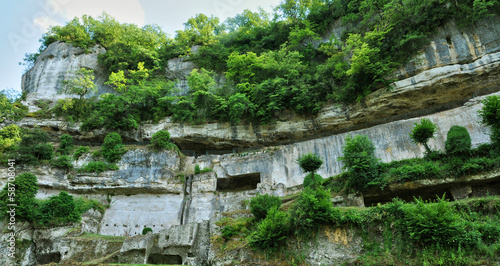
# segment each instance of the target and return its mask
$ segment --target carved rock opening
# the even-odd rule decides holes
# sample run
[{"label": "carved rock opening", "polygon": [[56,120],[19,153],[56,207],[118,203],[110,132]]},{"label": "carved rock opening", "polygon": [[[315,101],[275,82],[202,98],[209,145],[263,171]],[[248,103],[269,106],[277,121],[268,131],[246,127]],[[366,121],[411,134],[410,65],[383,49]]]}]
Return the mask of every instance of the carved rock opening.
[{"label": "carved rock opening", "polygon": [[257,184],[261,182],[260,177],[260,172],[256,173],[252,173],[234,176],[226,178],[217,178],[217,191],[222,192],[236,192],[248,190],[253,190],[257,188]]},{"label": "carved rock opening", "polygon": [[182,257],[179,255],[170,255],[154,254],[150,254],[147,260],[147,263],[150,264],[167,264],[182,265]]}]

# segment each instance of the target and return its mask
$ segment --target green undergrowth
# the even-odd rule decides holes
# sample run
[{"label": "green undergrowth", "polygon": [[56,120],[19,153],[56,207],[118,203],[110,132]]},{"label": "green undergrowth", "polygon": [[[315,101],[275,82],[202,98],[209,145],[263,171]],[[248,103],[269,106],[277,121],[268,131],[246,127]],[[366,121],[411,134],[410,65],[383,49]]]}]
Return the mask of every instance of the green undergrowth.
[{"label": "green undergrowth", "polygon": [[[245,249],[249,254],[267,261],[296,265],[305,263],[305,254],[310,252],[304,242],[313,241],[321,233],[343,232],[342,240],[336,242],[347,247],[360,244],[356,241],[362,240],[362,251],[354,264],[358,265],[495,265],[500,259],[500,196],[490,196],[450,202],[441,197],[432,202],[416,199],[412,202],[406,202],[396,199],[389,203],[367,208],[346,207],[334,209],[329,200],[322,201],[323,196],[321,190],[317,192],[306,191],[294,202],[294,206],[287,210],[275,208],[269,211],[268,216],[260,222],[253,218],[237,217],[221,219],[217,224],[221,229],[221,234],[211,238],[212,244],[220,249],[218,256],[223,256],[227,251]],[[266,225],[266,220],[273,222]]]},{"label": "green undergrowth", "polygon": [[111,242],[122,242],[127,238],[124,236],[114,236],[95,234],[88,233],[84,233],[80,235],[76,238],[82,239],[95,240],[105,240]]},{"label": "green undergrowth", "polygon": [[[497,149],[495,144],[481,144],[478,148],[470,150],[467,154],[459,156],[445,154],[435,150],[423,158],[418,158],[408,159],[386,163],[378,163],[379,175],[368,183],[368,187],[384,189],[388,184],[401,183],[426,179],[441,179],[450,178],[454,179],[462,176],[471,175],[482,173],[496,169],[500,166],[500,153]],[[323,184],[323,186],[330,189],[334,192],[339,192],[347,190],[345,185],[349,176],[346,172],[326,179]]]}]

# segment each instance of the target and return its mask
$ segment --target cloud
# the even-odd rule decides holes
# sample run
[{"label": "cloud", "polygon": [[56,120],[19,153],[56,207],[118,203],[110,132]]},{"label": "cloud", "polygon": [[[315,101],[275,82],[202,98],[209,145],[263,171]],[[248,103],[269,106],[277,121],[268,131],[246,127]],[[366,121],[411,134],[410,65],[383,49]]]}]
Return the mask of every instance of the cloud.
[{"label": "cloud", "polygon": [[48,16],[38,16],[33,19],[33,24],[42,32],[47,32],[51,26],[61,25],[59,22]]},{"label": "cloud", "polygon": [[83,15],[89,15],[95,18],[105,12],[112,16],[122,23],[132,23],[142,27],[145,23],[145,14],[139,0],[46,0],[47,5],[54,5],[54,3],[59,4],[58,13],[67,20],[71,20],[75,17],[80,17]]}]

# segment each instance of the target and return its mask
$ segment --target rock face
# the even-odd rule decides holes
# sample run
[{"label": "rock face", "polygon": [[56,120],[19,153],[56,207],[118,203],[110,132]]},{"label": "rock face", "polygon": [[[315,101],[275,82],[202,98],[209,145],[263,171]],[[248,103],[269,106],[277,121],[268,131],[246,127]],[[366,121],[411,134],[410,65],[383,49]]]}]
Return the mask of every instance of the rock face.
[{"label": "rock face", "polygon": [[56,42],[49,45],[46,50],[41,53],[37,59],[33,67],[22,76],[22,91],[28,93],[27,102],[31,106],[34,100],[48,100],[53,101],[56,99],[67,98],[73,95],[57,94],[62,88],[64,80],[72,79],[71,72],[78,69],[83,68],[94,70],[95,82],[98,90],[97,95],[105,93],[110,93],[114,91],[108,86],[104,84],[108,75],[105,70],[99,66],[97,58],[99,54],[104,53],[105,49],[97,45],[91,48],[87,52],[82,49],[66,43]]},{"label": "rock face", "polygon": [[[20,239],[26,243],[17,264],[26,265],[71,259],[82,261],[101,258],[96,262],[169,264],[226,265],[235,260],[257,265],[263,263],[245,253],[221,255],[210,245],[210,240],[220,229],[214,224],[226,213],[248,211],[247,200],[259,193],[287,196],[298,192],[305,176],[295,161],[302,154],[313,152],[324,158],[324,165],[317,173],[326,178],[343,172],[339,160],[346,135],[366,134],[374,143],[376,156],[385,162],[423,156],[424,148],[412,143],[408,135],[415,123],[422,118],[428,118],[438,125],[437,137],[429,143],[432,149],[444,150],[445,135],[452,125],[465,126],[471,135],[473,147],[489,142],[489,129],[479,124],[478,111],[482,106],[483,95],[499,95],[500,73],[500,17],[485,19],[473,27],[459,29],[452,23],[439,30],[423,53],[394,74],[395,82],[391,90],[381,89],[367,97],[365,101],[351,106],[327,106],[314,118],[295,118],[265,126],[210,123],[203,125],[189,125],[174,123],[168,118],[158,124],[145,124],[136,130],[120,133],[127,142],[145,145],[154,133],[163,129],[168,130],[173,141],[182,149],[199,155],[182,157],[171,151],[154,152],[143,147],[130,149],[117,164],[121,169],[98,174],[90,173],[71,174],[46,166],[21,169],[37,175],[40,188],[37,198],[45,198],[63,191],[108,203],[109,207],[103,215],[91,209],[84,217],[78,233],[93,233],[121,237],[118,241],[85,238],[80,235],[71,236],[69,227],[45,230],[26,227],[19,230]],[[69,71],[83,67],[95,69],[99,93],[109,92],[104,84],[106,76],[97,64],[97,55],[105,51],[95,46],[88,55],[80,49],[64,43],[54,43],[40,56],[35,65],[23,78],[23,90],[29,92],[28,101],[65,97],[56,94]],[[362,249],[360,237],[341,228],[322,228],[325,234],[320,234],[304,256],[307,263],[333,265],[352,261]],[[418,188],[447,187],[454,199],[489,193],[492,189],[477,185],[498,180],[498,172],[489,175],[460,180],[421,181],[403,185],[397,184],[388,187],[387,191],[405,193]],[[79,125],[57,120],[24,119],[17,124],[23,127],[39,126],[55,137],[68,132],[78,141],[100,143],[108,132],[102,129],[86,132],[81,131]],[[332,199],[337,206],[373,204],[387,196],[379,191],[370,191],[364,197],[352,196]],[[167,71],[169,78],[182,78],[195,66],[181,58],[170,61]],[[92,160],[89,153],[72,163],[77,169]],[[194,175],[194,165],[214,170],[207,173]],[[0,245],[0,264],[8,265],[4,252],[4,240]],[[143,227],[150,227],[155,234],[141,236]],[[0,169],[0,186],[5,184],[5,169]],[[470,181],[476,185],[461,184]]]}]

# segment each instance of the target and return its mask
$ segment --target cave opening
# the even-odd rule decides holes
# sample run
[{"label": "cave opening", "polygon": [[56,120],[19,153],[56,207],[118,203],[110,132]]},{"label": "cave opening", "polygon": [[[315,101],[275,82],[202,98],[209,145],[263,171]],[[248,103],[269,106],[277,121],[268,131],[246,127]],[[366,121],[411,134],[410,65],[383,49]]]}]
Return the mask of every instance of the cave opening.
[{"label": "cave opening", "polygon": [[172,255],[154,254],[150,254],[147,260],[147,263],[150,264],[155,264],[182,265],[182,257],[179,255]]},{"label": "cave opening", "polygon": [[61,260],[61,254],[59,253],[47,253],[45,254],[37,254],[37,263],[41,265],[53,263],[59,263]]},{"label": "cave opening", "polygon": [[216,191],[223,192],[236,192],[249,190],[253,190],[257,188],[257,184],[261,182],[260,171],[256,173],[252,173],[240,175],[233,176],[225,178],[217,178],[217,187]]}]

